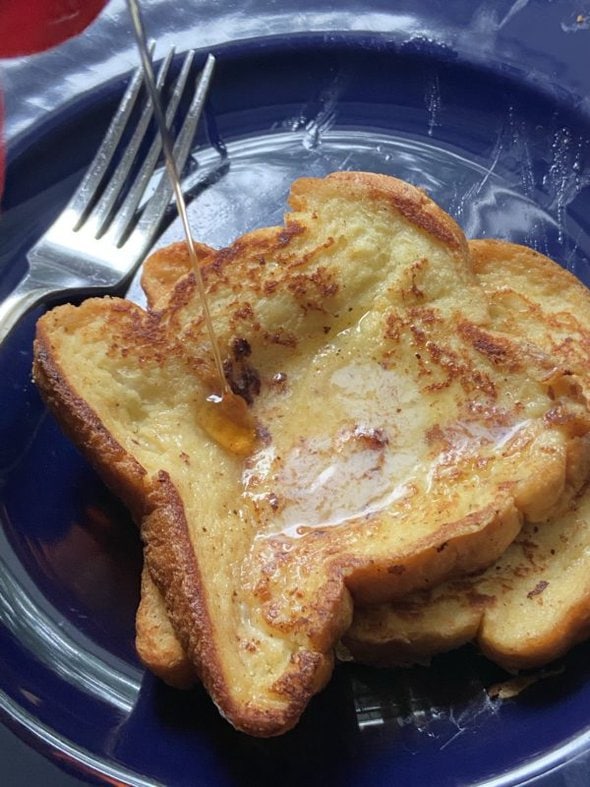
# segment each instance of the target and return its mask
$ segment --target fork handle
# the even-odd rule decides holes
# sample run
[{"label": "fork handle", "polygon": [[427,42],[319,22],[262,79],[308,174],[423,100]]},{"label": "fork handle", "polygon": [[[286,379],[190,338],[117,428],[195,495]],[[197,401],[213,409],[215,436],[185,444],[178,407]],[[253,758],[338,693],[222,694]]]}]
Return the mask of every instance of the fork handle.
[{"label": "fork handle", "polygon": [[19,320],[36,305],[51,295],[56,293],[56,288],[48,283],[37,280],[28,272],[17,286],[0,305],[0,346],[3,344]]}]

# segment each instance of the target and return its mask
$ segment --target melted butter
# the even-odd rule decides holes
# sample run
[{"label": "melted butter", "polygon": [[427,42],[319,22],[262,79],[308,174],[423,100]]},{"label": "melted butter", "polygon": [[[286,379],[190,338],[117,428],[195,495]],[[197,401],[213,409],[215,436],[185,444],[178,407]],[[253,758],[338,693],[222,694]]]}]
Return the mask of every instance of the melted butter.
[{"label": "melted butter", "polygon": [[[291,536],[302,535],[311,528],[334,526],[356,518],[370,516],[413,492],[413,480],[420,449],[412,443],[412,434],[403,428],[409,409],[413,412],[414,427],[426,429],[426,414],[423,407],[419,407],[420,391],[410,380],[376,363],[345,363],[333,370],[323,382],[315,380],[314,364],[310,366],[306,398],[303,384],[301,401],[291,402],[289,416],[281,430],[280,419],[270,420],[274,442],[255,453],[247,463],[243,476],[244,494],[254,504],[263,527],[263,534],[280,533]],[[323,365],[331,351],[324,349],[318,363]],[[329,393],[320,388],[325,382]]]},{"label": "melted butter", "polygon": [[[421,490],[424,494],[452,489],[455,475],[461,467],[482,466],[499,451],[517,450],[519,440],[530,437],[530,421],[517,419],[505,411],[476,413],[461,420],[451,393],[445,407],[440,410],[440,394],[428,400],[413,375],[387,368],[376,362],[355,362],[332,366],[329,374],[320,380],[312,363],[306,380],[298,387],[301,392],[288,406],[288,418],[268,418],[273,436],[272,443],[255,452],[247,462],[243,475],[243,494],[255,508],[261,525],[259,536],[264,537],[280,534],[290,537],[304,536],[312,530],[368,519],[386,509],[400,505]],[[315,367],[329,363],[330,350],[325,348]]]},{"label": "melted butter", "polygon": [[[362,516],[366,517],[390,505],[410,492],[411,484],[402,482],[392,485],[392,478],[405,474],[410,479],[415,459],[413,455],[392,454],[384,449],[363,448],[352,434],[347,442],[334,445],[328,439],[322,444],[315,441],[304,441],[291,452],[287,460],[274,476],[277,492],[269,495],[251,493],[252,499],[259,509],[277,499],[280,507],[273,518],[273,531],[290,536],[304,535],[310,528],[335,526]],[[264,457],[260,462],[269,463],[269,457]],[[366,439],[360,436],[361,443]]]}]

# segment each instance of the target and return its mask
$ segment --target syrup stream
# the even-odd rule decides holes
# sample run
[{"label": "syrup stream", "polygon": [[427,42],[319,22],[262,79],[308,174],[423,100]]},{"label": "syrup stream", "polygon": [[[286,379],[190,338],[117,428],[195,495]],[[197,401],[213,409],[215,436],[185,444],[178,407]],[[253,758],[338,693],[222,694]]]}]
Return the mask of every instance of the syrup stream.
[{"label": "syrup stream", "polygon": [[[128,6],[141,59],[144,77],[150,96],[160,135],[167,169],[186,238],[190,258],[197,282],[206,324],[222,394],[227,393],[229,389],[225,376],[218,342],[214,330],[204,287],[203,277],[198,263],[187,215],[186,205],[180,184],[180,180],[174,157],[173,150],[155,79],[151,58],[149,54],[143,22],[137,0],[127,0]],[[209,53],[203,72],[203,78],[206,84],[214,67],[215,57]]]},{"label": "syrup stream", "polygon": [[[190,259],[197,283],[204,316],[218,378],[219,392],[209,396],[200,412],[200,423],[210,436],[225,448],[236,454],[243,455],[250,453],[254,448],[256,436],[253,420],[244,400],[232,392],[225,377],[221,355],[210,312],[201,271],[197,258],[173,150],[155,79],[151,58],[148,49],[144,26],[138,0],[127,0],[128,7],[141,60],[145,81],[149,92],[161,139],[166,165],[185,235]],[[215,62],[214,56],[209,53],[202,73],[201,84],[208,84]],[[198,111],[201,112],[206,94],[203,90]]]}]

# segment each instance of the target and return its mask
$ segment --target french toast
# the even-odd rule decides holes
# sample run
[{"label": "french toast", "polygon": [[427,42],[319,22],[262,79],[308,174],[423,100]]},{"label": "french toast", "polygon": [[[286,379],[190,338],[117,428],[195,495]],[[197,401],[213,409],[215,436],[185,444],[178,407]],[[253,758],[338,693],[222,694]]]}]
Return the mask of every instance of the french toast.
[{"label": "french toast", "polygon": [[[459,578],[427,591],[412,594],[393,605],[358,608],[351,629],[343,638],[358,660],[376,664],[407,664],[427,662],[435,653],[450,650],[482,635],[482,644],[489,657],[510,669],[541,666],[555,658],[589,635],[590,557],[590,492],[583,492],[573,500],[563,499],[567,508],[541,528],[529,524],[498,562],[481,577]],[[587,391],[590,365],[590,294],[580,282],[553,261],[525,247],[499,241],[474,240],[469,243],[474,269],[490,300],[493,318],[499,328],[529,338],[576,370]],[[168,683],[187,687],[197,678],[167,618],[157,590],[146,569],[142,582],[142,596],[137,618],[137,644],[145,664]],[[171,296],[176,282],[189,272],[190,264],[184,247],[169,247],[153,255],[144,268],[143,284],[151,304],[164,304]],[[571,472],[573,494],[583,484],[588,471],[586,450],[581,451]]]},{"label": "french toast", "polygon": [[294,725],[312,696],[327,682],[333,666],[335,644],[352,623],[352,603],[378,603],[490,565],[519,533],[523,517],[542,522],[562,498],[573,454],[590,426],[586,402],[575,374],[535,346],[493,329],[487,299],[472,270],[468,245],[459,227],[417,188],[385,176],[350,172],[294,182],[284,226],[255,230],[215,254],[201,270],[231,389],[245,399],[257,424],[258,444],[250,457],[234,456],[210,437],[202,407],[217,385],[193,273],[181,279],[164,309],[145,311],[126,300],[107,298],[56,308],[38,320],[33,375],[51,411],[115,493],[123,499],[140,525],[148,573],[160,592],[175,635],[222,714],[238,729],[259,737],[280,734]]},{"label": "french toast", "polygon": [[[590,490],[584,489],[543,526],[530,523],[494,565],[480,575],[444,583],[430,590],[410,595],[394,604],[357,608],[351,628],[344,637],[345,646],[355,659],[374,664],[404,664],[425,661],[438,652],[449,650],[474,639],[487,657],[509,670],[540,667],[562,655],[576,643],[590,637]],[[586,392],[590,392],[590,292],[571,274],[547,258],[527,248],[497,241],[477,241],[470,243],[475,273],[489,296],[494,319],[501,329],[529,338],[577,373]],[[582,449],[575,471],[583,478],[587,475],[587,456]]]}]

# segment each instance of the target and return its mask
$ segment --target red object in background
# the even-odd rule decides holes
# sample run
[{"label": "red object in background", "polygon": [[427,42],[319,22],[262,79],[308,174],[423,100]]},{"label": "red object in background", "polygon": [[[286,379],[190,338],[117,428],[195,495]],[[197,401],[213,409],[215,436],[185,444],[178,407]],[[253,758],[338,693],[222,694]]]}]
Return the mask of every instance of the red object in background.
[{"label": "red object in background", "polygon": [[[80,33],[92,22],[109,0],[0,0],[0,58],[7,58],[33,54],[51,48]],[[5,165],[5,155],[2,135],[3,121],[3,101],[0,93],[0,198],[3,190]]]},{"label": "red object in background", "polygon": [[3,108],[3,101],[2,94],[0,91],[0,199],[2,196],[4,183],[5,163],[5,159],[4,142],[2,133],[3,127],[3,117],[4,113]]},{"label": "red object in background", "polygon": [[83,31],[94,19],[106,4],[107,0],[0,0],[0,57],[14,57],[36,53],[53,47]]}]

